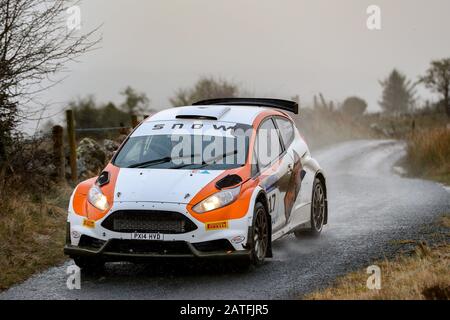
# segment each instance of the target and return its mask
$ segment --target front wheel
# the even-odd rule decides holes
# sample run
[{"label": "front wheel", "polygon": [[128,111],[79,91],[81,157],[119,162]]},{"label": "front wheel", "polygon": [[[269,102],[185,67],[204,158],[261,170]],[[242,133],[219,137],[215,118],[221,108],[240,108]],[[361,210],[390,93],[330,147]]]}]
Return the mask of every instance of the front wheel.
[{"label": "front wheel", "polygon": [[254,211],[253,224],[251,235],[251,261],[253,265],[259,265],[263,264],[269,247],[269,228],[267,215],[265,207],[260,203],[256,203]]},{"label": "front wheel", "polygon": [[310,228],[305,230],[298,230],[294,232],[295,236],[300,238],[306,235],[318,236],[321,232],[324,224],[327,212],[326,195],[325,187],[323,183],[320,179],[316,178],[314,182],[312,195],[311,212],[310,222],[311,224]]},{"label": "front wheel", "polygon": [[249,233],[249,237],[248,242],[250,252],[248,257],[241,259],[239,263],[241,270],[246,270],[253,269],[254,266],[258,266],[263,264],[269,247],[269,229],[267,212],[263,204],[259,202],[257,202],[254,208],[253,221],[251,229]]}]

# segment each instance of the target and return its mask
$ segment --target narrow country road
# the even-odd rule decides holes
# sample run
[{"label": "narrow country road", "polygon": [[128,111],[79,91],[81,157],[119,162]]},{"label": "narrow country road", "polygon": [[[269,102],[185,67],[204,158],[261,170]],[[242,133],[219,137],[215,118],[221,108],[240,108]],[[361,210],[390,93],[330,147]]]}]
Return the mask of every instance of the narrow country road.
[{"label": "narrow country road", "polygon": [[72,261],[50,269],[1,294],[0,299],[287,299],[296,297],[328,285],[338,276],[357,269],[367,267],[376,259],[392,255],[395,240],[410,239],[421,239],[424,235],[423,225],[431,222],[441,214],[450,212],[450,193],[438,184],[417,179],[403,178],[394,173],[393,166],[404,154],[404,145],[399,141],[359,140],[336,145],[316,152],[312,155],[317,158],[327,174],[329,193],[329,224],[319,239],[297,239],[291,235],[274,244],[274,258],[258,269],[244,273],[209,264],[193,265],[189,262],[151,265],[113,264],[108,265],[103,275],[82,276],[81,290],[67,290],[66,285],[66,268]]}]

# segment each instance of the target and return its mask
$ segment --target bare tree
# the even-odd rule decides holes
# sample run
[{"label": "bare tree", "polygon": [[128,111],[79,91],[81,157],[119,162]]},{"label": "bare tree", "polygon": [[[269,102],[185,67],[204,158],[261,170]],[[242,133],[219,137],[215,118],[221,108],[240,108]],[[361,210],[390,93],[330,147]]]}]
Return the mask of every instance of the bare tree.
[{"label": "bare tree", "polygon": [[98,29],[80,35],[76,29],[69,30],[66,22],[68,17],[67,10],[75,2],[66,0],[0,0],[0,171],[3,168],[12,131],[26,114],[23,107],[38,93],[46,89],[58,80],[51,77],[63,69],[65,64],[93,48],[98,43],[99,39],[91,40],[91,37]]},{"label": "bare tree", "polygon": [[442,100],[443,104],[448,116],[450,117],[450,58],[440,60],[432,61],[431,64],[424,77],[420,77],[419,82],[424,83],[426,87],[442,95]]},{"label": "bare tree", "polygon": [[197,101],[205,99],[238,97],[240,91],[237,85],[221,79],[217,80],[212,77],[204,77],[199,79],[193,88],[189,89],[179,89],[175,94],[175,96],[169,99],[173,106],[180,106],[189,105]]}]

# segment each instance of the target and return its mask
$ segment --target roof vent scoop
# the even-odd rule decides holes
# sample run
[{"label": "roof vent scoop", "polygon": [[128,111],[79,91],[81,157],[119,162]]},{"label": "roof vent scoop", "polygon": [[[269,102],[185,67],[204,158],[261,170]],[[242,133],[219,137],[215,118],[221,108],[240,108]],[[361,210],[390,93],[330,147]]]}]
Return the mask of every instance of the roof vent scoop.
[{"label": "roof vent scoop", "polygon": [[216,107],[199,106],[197,107],[183,108],[176,116],[177,119],[191,119],[212,120],[218,120],[226,113],[231,109],[228,107]]}]

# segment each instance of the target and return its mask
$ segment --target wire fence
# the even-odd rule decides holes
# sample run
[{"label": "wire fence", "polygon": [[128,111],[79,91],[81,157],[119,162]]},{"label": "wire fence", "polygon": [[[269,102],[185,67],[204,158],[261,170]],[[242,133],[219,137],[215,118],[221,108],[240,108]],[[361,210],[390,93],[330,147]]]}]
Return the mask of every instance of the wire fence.
[{"label": "wire fence", "polygon": [[[67,108],[66,112],[67,144],[69,148],[69,162],[71,179],[75,184],[78,180],[77,159],[77,134],[83,136],[87,134],[97,134],[97,138],[99,133],[116,132],[121,135],[127,135],[134,128],[138,125],[139,121],[137,115],[131,115],[131,127],[121,125],[112,127],[101,127],[81,128],[77,128],[75,124],[75,119],[73,110]],[[53,143],[53,150],[55,162],[56,171],[60,180],[65,179],[64,142],[64,130],[62,126],[57,125],[53,127],[51,135]],[[149,117],[144,115],[143,119]]]},{"label": "wire fence", "polygon": [[113,127],[95,128],[75,128],[75,132],[94,132],[111,131],[117,131],[126,130],[130,130],[133,128],[124,126],[122,127]]}]

